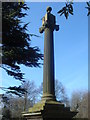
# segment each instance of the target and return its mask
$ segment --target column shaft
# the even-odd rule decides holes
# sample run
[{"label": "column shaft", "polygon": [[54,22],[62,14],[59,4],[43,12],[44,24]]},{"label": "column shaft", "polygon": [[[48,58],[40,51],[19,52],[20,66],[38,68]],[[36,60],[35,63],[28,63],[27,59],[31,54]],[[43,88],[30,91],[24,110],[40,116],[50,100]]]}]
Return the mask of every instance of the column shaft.
[{"label": "column shaft", "polygon": [[54,86],[55,88],[54,77],[54,51],[53,36],[53,30],[49,29],[51,28],[46,28],[45,31],[45,36],[44,40],[45,38],[44,43],[44,68],[43,72],[44,70],[43,77],[43,98],[48,99],[55,99],[55,91]]}]

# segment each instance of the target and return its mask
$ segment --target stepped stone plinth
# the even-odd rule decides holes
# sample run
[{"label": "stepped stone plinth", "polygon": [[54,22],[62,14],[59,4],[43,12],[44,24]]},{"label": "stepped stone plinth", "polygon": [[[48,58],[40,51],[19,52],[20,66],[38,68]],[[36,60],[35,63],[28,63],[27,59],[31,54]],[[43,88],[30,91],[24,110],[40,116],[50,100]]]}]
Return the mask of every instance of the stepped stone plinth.
[{"label": "stepped stone plinth", "polygon": [[64,120],[62,119],[66,120],[70,120],[78,113],[74,111],[70,111],[70,107],[65,107],[64,104],[61,103],[56,101],[50,100],[45,101],[41,100],[40,102],[36,104],[31,108],[29,110],[27,113],[23,113],[23,115],[26,119],[27,117],[27,120]]}]

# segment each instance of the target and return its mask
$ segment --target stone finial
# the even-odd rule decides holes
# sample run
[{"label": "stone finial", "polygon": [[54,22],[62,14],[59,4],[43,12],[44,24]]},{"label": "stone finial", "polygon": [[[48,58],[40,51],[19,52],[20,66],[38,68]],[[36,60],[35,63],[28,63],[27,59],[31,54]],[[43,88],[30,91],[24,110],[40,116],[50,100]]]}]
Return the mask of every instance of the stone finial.
[{"label": "stone finial", "polygon": [[52,8],[48,6],[46,10],[48,14],[49,13],[52,11]]},{"label": "stone finial", "polygon": [[42,21],[42,27],[39,28],[39,32],[42,33],[43,33],[43,31],[47,28],[49,28],[53,30],[54,32],[54,30],[58,31],[59,29],[59,25],[56,25],[56,22],[55,17],[52,13],[51,15],[52,8],[48,6],[46,10],[47,12],[43,18]]}]

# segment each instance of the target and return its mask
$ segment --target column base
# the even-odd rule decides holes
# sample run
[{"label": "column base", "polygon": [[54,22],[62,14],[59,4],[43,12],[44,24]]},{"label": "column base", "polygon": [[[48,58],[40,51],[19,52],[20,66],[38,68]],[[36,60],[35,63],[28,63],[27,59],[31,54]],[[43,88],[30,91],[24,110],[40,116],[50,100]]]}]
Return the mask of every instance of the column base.
[{"label": "column base", "polygon": [[40,102],[36,104],[31,108],[30,108],[28,112],[24,113],[23,112],[23,117],[24,117],[28,120],[62,120],[63,119],[70,120],[78,113],[74,111],[70,111],[70,107],[65,107],[64,104],[61,103],[53,100],[41,100]]},{"label": "column base", "polygon": [[46,101],[47,100],[56,101],[56,99],[55,95],[51,94],[45,94],[47,93],[43,94],[42,99],[42,100]]}]

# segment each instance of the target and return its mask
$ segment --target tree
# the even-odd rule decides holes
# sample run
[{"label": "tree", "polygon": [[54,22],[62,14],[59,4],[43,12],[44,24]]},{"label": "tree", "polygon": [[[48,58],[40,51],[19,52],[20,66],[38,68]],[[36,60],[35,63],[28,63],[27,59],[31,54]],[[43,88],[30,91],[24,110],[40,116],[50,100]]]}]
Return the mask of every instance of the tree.
[{"label": "tree", "polygon": [[[20,65],[25,65],[27,67],[40,67],[40,62],[38,61],[43,59],[43,55],[40,52],[39,48],[37,47],[31,47],[30,43],[31,41],[30,36],[34,35],[32,34],[28,34],[27,31],[27,27],[29,23],[23,23],[22,25],[22,18],[26,16],[27,14],[21,11],[25,11],[29,9],[25,3],[19,2],[21,3],[15,2],[2,2],[2,44],[1,42],[0,47],[2,47],[2,54],[1,52],[0,57],[2,57],[2,64],[0,64],[0,68],[1,67],[6,71],[8,75],[12,76],[16,79],[22,81],[24,81],[23,75],[25,74],[21,72],[21,68]],[[20,89],[20,85],[18,88],[18,90],[16,86],[14,87],[9,87],[9,90],[16,90],[12,92],[15,93],[15,91],[17,91],[16,95],[17,94],[19,89]],[[21,90],[22,92],[22,89]]]},{"label": "tree", "polygon": [[3,106],[2,101],[2,94],[0,94],[0,120],[1,120],[2,116],[2,110]]},{"label": "tree", "polygon": [[4,107],[2,109],[2,120],[10,120],[11,118],[11,112],[9,108],[9,106],[10,102],[8,97],[3,94],[2,97],[2,102],[4,105]]},{"label": "tree", "polygon": [[41,58],[42,60],[42,53],[41,55],[38,47],[31,47],[30,44],[31,39],[30,38],[30,34],[27,33],[27,25],[30,23],[25,23],[22,27],[21,22],[22,22],[21,19],[22,18],[26,16],[26,15],[27,14],[22,12],[23,8],[25,10],[29,9],[25,3],[21,3],[19,4],[16,2],[11,3],[2,3],[2,68],[5,69],[8,74],[12,76],[16,79],[22,80],[23,78],[23,73],[21,73],[20,66],[22,64],[29,67],[37,67],[41,64],[38,62]]},{"label": "tree", "polygon": [[71,99],[71,109],[77,111],[78,111],[78,115],[77,113],[76,118],[88,118],[88,92],[84,92],[76,91],[78,92],[73,92]]},{"label": "tree", "polygon": [[[37,88],[35,85],[36,84],[32,81],[27,81],[23,83],[22,83],[21,87],[27,91],[24,95],[20,97],[18,96],[12,95],[11,93],[9,94],[4,94],[2,98],[3,98],[3,105],[4,103],[3,114],[5,116],[6,116],[8,115],[4,113],[7,113],[5,112],[6,110],[10,112],[11,119],[12,118],[22,118],[22,112],[24,111],[28,111],[28,109],[34,105],[34,104],[40,100],[41,100],[42,93],[43,91],[43,87],[41,83],[41,86]],[[69,103],[68,98],[66,95],[64,86],[57,80],[56,81],[56,85],[55,89],[56,95],[57,100],[64,103],[68,106]]]},{"label": "tree", "polygon": [[24,111],[24,105],[23,107],[24,103],[24,99],[21,97],[13,95],[15,96],[12,96],[12,94],[7,94],[9,95],[5,94],[3,96],[3,101],[2,101],[4,105],[4,107],[2,109],[3,113],[2,111],[3,118],[2,116],[3,119],[2,120],[6,119],[5,120],[8,118],[8,119],[13,118],[17,118],[18,119],[22,117],[21,113]]},{"label": "tree", "polygon": [[[67,106],[71,106],[69,104],[69,100],[66,93],[65,88],[62,83],[58,80],[55,80],[55,94],[57,101],[59,101],[63,103]],[[41,83],[41,85],[38,89],[39,96],[41,97],[43,94],[43,83]]]},{"label": "tree", "polygon": [[[11,112],[11,118],[16,118],[17,119],[22,118],[22,113],[24,110],[24,98],[22,97],[14,96],[10,96],[10,100],[9,109]],[[29,101],[30,103],[29,102],[29,106],[30,108],[31,101]]]},{"label": "tree", "polygon": [[[24,110],[28,110],[28,108],[32,106],[39,100],[40,92],[41,89],[36,87],[34,82],[32,81],[27,81],[23,83],[22,83],[21,87],[27,91],[27,93],[26,91],[23,97],[24,99]],[[31,100],[31,104],[30,106],[30,102]]]},{"label": "tree", "polygon": [[3,117],[6,116],[8,115],[4,113],[8,113],[5,111],[10,111],[10,114],[11,118],[22,118],[22,112],[27,111],[28,111],[28,109],[34,105],[38,100],[38,98],[40,94],[39,93],[41,92],[39,92],[37,87],[36,87],[34,82],[32,81],[27,81],[23,83],[22,82],[21,88],[25,89],[26,90],[25,94],[22,94],[24,95],[20,97],[18,96],[12,95],[11,93],[9,94],[5,93],[7,94],[4,94],[2,98],[3,98],[3,101],[2,101],[4,105],[3,110]]},{"label": "tree", "polygon": [[62,83],[57,80],[55,80],[55,91],[56,99],[61,102],[65,104],[67,106],[69,106],[69,100],[66,93],[65,88]]}]

